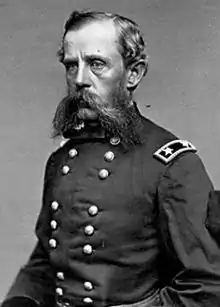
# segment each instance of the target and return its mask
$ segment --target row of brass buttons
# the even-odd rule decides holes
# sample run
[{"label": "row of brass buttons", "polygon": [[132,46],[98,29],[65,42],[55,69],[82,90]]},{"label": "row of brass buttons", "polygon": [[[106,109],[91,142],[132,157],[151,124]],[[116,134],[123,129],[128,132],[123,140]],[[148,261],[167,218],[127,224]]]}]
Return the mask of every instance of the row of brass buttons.
[{"label": "row of brass buttons", "polygon": [[[83,248],[83,252],[87,255],[91,255],[93,251],[93,246],[89,244],[85,244]],[[93,235],[95,230],[93,226],[91,225],[87,225],[84,229],[84,233],[89,236]],[[111,151],[109,151],[104,154],[104,159],[109,162],[113,161],[115,157],[114,153]],[[98,207],[94,205],[91,205],[88,210],[88,213],[92,216],[96,216],[98,213]],[[106,179],[109,175],[109,171],[106,169],[101,169],[99,172],[99,178],[102,179]],[[88,291],[94,290],[93,289],[93,284],[89,281],[85,281],[84,284],[84,289]],[[78,151],[74,148],[69,151],[69,157],[72,158],[76,157],[78,155]],[[70,167],[68,165],[64,165],[62,169],[62,173],[63,175],[67,175],[70,171]],[[59,202],[53,201],[51,205],[52,210],[54,211],[58,210],[59,206]],[[113,145],[117,145],[121,142],[119,138],[113,138],[109,141]],[[56,248],[57,244],[56,240],[52,238],[49,241],[49,243],[52,248]],[[93,303],[93,302],[92,298],[88,297],[84,297],[83,300],[84,303],[89,304]],[[56,294],[60,296],[63,296],[63,289],[57,286],[56,290]],[[53,219],[50,224],[52,229],[55,230],[57,227],[57,222]],[[57,272],[57,278],[60,280],[64,280],[64,273],[62,272]]]}]

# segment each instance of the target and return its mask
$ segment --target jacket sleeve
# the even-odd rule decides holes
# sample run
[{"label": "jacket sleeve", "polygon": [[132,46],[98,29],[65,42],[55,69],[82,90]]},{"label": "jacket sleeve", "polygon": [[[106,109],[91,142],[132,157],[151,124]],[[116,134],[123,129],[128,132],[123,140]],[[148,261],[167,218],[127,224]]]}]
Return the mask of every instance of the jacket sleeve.
[{"label": "jacket sleeve", "polygon": [[194,153],[185,153],[169,165],[161,178],[158,190],[159,212],[159,225],[164,249],[170,265],[169,269],[178,268],[174,276],[169,283],[162,288],[161,293],[161,299],[166,307],[176,306],[181,307],[220,307],[220,250],[218,245],[211,235],[206,226],[207,210],[214,198],[209,196],[214,193],[212,184],[199,157]]},{"label": "jacket sleeve", "polygon": [[[34,302],[38,305],[42,305],[52,306],[54,298],[54,282],[53,273],[51,268],[49,264],[48,258],[44,249],[40,242],[38,242],[35,247],[33,252],[29,259],[28,263],[20,269],[18,274],[9,291],[6,296],[5,300],[3,303],[3,307],[6,306],[6,301],[8,306],[12,306],[14,301],[18,298],[22,298],[29,299]],[[25,301],[18,300],[17,306],[19,306],[18,303],[23,307]]]},{"label": "jacket sleeve", "polygon": [[215,239],[219,246],[220,248],[220,191],[214,191],[214,193],[212,192],[210,196],[212,199],[208,206],[208,212],[206,221],[206,225],[213,237]]},{"label": "jacket sleeve", "polygon": [[34,304],[52,306],[55,298],[54,272],[49,262],[49,254],[45,242],[51,230],[49,226],[50,214],[49,208],[46,208],[46,200],[45,202],[47,188],[48,188],[51,175],[51,164],[52,158],[50,158],[47,163],[44,179],[43,204],[37,222],[35,231],[38,239],[35,247],[27,263],[22,267],[18,273],[3,302],[2,306],[12,307],[16,304],[18,306],[31,306]]}]

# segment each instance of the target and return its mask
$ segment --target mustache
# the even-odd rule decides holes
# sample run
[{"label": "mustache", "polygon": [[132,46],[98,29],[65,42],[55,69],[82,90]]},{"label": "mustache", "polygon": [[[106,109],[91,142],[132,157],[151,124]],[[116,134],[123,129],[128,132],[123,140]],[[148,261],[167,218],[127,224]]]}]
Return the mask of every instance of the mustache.
[{"label": "mustache", "polygon": [[102,99],[102,102],[100,98],[97,94],[93,93],[86,89],[82,89],[79,91],[74,90],[70,89],[68,92],[68,96],[69,100],[77,110],[81,107],[85,107],[93,109],[97,109],[97,105],[108,105]]},{"label": "mustache", "polygon": [[62,135],[64,131],[71,129],[75,126],[81,123],[82,121],[79,116],[80,110],[81,112],[83,108],[87,108],[93,111],[97,114],[97,117],[101,123],[105,122],[107,118],[111,120],[115,120],[118,124],[120,121],[120,111],[114,108],[110,108],[107,102],[102,99],[96,94],[92,93],[86,89],[81,89],[80,91],[76,91],[68,88],[67,94],[60,102],[55,113],[52,124],[54,129],[52,136],[53,137],[60,135]]},{"label": "mustache", "polygon": [[[104,98],[101,99],[97,94],[93,93],[86,89],[79,90],[81,91],[71,90],[68,93],[67,101],[68,100],[67,104],[69,104],[71,108],[70,112],[74,115],[78,113],[81,108],[86,108],[91,109],[91,110],[96,112],[97,115],[101,121],[105,118],[111,118],[117,121],[120,121],[120,114],[121,108],[117,107],[119,108],[110,107],[108,102],[103,99]],[[117,97],[112,97],[113,101]]]}]

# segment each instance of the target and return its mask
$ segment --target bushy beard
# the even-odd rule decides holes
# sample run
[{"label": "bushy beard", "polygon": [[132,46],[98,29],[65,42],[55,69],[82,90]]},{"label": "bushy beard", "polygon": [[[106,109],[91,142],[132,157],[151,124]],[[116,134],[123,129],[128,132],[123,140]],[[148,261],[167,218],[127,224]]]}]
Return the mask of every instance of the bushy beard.
[{"label": "bushy beard", "polygon": [[103,101],[100,97],[95,94],[89,92],[86,88],[79,91],[69,87],[67,96],[62,99],[59,104],[55,113],[52,124],[53,129],[52,134],[53,139],[54,137],[66,135],[76,130],[78,126],[85,122],[85,130],[93,126],[92,120],[82,120],[79,115],[80,109],[87,108],[97,115],[97,119],[95,121],[105,132],[107,136],[111,137],[116,136],[120,137],[122,145],[127,148],[133,145],[140,144],[140,120],[141,116],[136,106],[132,102],[122,83],[120,83],[116,88],[111,98],[112,102],[111,107],[107,101]]}]

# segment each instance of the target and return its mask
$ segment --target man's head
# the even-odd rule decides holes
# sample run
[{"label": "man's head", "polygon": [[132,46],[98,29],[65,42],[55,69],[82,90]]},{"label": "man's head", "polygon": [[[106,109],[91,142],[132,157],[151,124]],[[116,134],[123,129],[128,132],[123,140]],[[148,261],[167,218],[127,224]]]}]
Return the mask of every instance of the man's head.
[{"label": "man's head", "polygon": [[119,125],[118,129],[121,130],[120,125],[128,125],[128,116],[132,115],[131,108],[132,94],[147,71],[147,65],[144,41],[141,35],[138,27],[133,21],[115,14],[110,14],[102,12],[84,11],[74,11],[65,24],[61,45],[58,55],[60,62],[64,64],[66,71],[66,77],[68,94],[58,107],[54,120],[55,131],[60,129],[60,116],[66,116],[61,121],[66,125],[68,116],[68,126],[63,129],[68,129],[73,128],[78,125],[83,121],[99,120],[105,129],[113,129],[109,126]]}]

